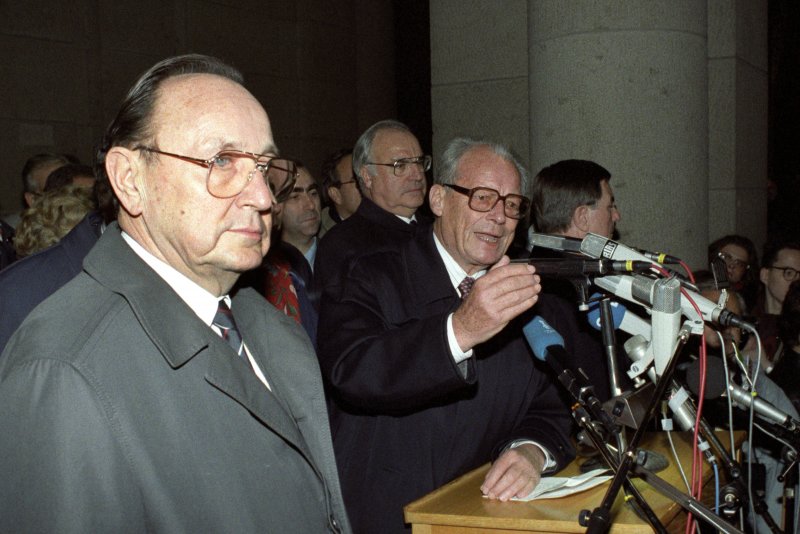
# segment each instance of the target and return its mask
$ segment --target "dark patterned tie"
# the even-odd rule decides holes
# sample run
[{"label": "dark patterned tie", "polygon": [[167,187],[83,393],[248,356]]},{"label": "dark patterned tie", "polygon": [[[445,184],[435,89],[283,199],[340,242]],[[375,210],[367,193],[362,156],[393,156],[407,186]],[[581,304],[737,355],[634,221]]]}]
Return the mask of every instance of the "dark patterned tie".
[{"label": "dark patterned tie", "polygon": [[457,287],[460,292],[462,300],[466,298],[470,292],[475,282],[475,279],[469,276],[466,276]]},{"label": "dark patterned tie", "polygon": [[239,356],[243,356],[243,342],[239,331],[233,317],[230,309],[223,298],[218,302],[218,309],[213,321],[213,325],[218,327],[221,332],[221,336],[233,349]]}]

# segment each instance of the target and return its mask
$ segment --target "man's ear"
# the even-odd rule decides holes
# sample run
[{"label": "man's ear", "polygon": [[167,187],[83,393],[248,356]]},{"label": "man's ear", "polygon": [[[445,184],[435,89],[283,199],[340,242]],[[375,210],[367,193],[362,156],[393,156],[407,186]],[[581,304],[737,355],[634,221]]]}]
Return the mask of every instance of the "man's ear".
[{"label": "man's ear", "polygon": [[586,205],[582,205],[575,208],[573,213],[571,221],[571,225],[582,233],[584,234],[588,231],[589,225],[589,217],[590,207]]},{"label": "man's ear", "polygon": [[367,170],[367,166],[365,165],[360,168],[359,175],[361,179],[359,185],[371,192],[371,187],[373,178]]},{"label": "man's ear", "polygon": [[769,272],[769,268],[767,267],[762,267],[759,272],[759,277],[761,282],[766,286],[768,282]]},{"label": "man's ear", "polygon": [[142,164],[137,155],[132,151],[123,147],[113,147],[106,153],[105,166],[111,187],[113,188],[121,205],[126,212],[134,217],[142,214],[145,195],[141,178]]},{"label": "man's ear", "polygon": [[339,187],[329,186],[327,189],[328,196],[334,204],[338,205],[342,203],[342,195]]},{"label": "man's ear", "polygon": [[443,212],[443,208],[445,192],[445,188],[441,185],[435,184],[431,186],[429,193],[429,206],[434,215],[441,217]]}]

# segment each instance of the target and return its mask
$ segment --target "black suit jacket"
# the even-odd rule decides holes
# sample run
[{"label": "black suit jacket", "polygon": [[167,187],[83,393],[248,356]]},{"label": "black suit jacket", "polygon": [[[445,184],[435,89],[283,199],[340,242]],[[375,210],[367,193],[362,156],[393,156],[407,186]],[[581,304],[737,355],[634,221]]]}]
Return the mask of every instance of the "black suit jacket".
[{"label": "black suit jacket", "polygon": [[83,259],[98,239],[101,232],[102,220],[99,214],[91,212],[56,244],[42,251],[16,262],[0,273],[0,354],[14,332],[20,325],[28,314],[40,303],[75,276],[81,271]]},{"label": "black suit jacket", "polygon": [[337,298],[340,290],[341,277],[345,274],[346,269],[352,259],[359,254],[375,251],[412,237],[419,231],[424,231],[430,224],[430,219],[419,212],[416,215],[418,224],[408,224],[393,214],[381,208],[364,196],[355,214],[331,228],[319,242],[314,268],[316,294],[327,292]]},{"label": "black suit jacket", "polygon": [[550,375],[540,369],[521,335],[521,325],[514,322],[491,340],[475,348],[465,379],[453,360],[446,335],[446,318],[461,302],[450,281],[430,230],[382,252],[360,255],[346,274],[340,300],[323,295],[319,358],[335,402],[331,412],[335,451],[347,507],[355,532],[374,533],[404,532],[403,506],[496,456],[513,439],[532,439],[552,452],[560,468],[574,456],[569,437],[569,414],[558,397]]}]

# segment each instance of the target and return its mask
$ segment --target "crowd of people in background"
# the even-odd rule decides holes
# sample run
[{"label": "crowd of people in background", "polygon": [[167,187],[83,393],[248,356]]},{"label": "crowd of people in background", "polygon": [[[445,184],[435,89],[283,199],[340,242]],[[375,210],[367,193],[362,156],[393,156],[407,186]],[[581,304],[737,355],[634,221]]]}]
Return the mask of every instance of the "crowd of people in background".
[{"label": "crowd of people in background", "polygon": [[[244,456],[254,445],[273,451],[257,461],[286,460],[280,483],[298,488],[287,497],[251,486],[233,508],[251,521],[238,526],[288,525],[244,510],[254,497],[277,500],[291,514],[307,514],[305,524],[338,532],[405,532],[402,506],[487,461],[495,462],[481,489],[487,497],[504,500],[528,494],[542,476],[557,471],[573,458],[568,402],[523,342],[520,324],[536,312],[556,326],[604,401],[614,395],[602,343],[577,310],[572,286],[542,281],[525,263],[509,263],[509,255],[541,257],[553,254],[514,243],[518,225],[531,225],[535,231],[580,239],[592,232],[611,239],[621,216],[611,186],[611,173],[596,162],[575,159],[553,163],[532,177],[507,148],[490,140],[451,139],[435,167],[409,127],[393,119],[369,127],[352,146],[327,156],[318,175],[298,161],[279,159],[265,112],[244,88],[237,72],[211,58],[184,55],[149,71],[151,107],[136,119],[158,123],[156,113],[177,113],[158,142],[122,108],[107,134],[94,171],[66,154],[33,155],[22,170],[26,208],[18,221],[0,221],[0,398],[39,384],[18,369],[31,363],[31,348],[80,368],[96,356],[73,334],[65,356],[56,353],[43,321],[59,325],[80,312],[79,302],[136,323],[80,321],[86,338],[114,353],[116,343],[127,343],[128,357],[138,356],[132,344],[145,342],[148,359],[162,352],[176,371],[205,345],[224,352],[228,345],[189,341],[200,332],[188,319],[183,300],[218,334],[242,357],[233,370],[212,361],[208,376],[255,415],[271,422],[272,412],[255,400],[262,383],[281,407],[276,438],[261,433],[244,415],[207,392],[199,394],[225,432],[243,432],[232,446]],[[729,234],[708,245],[708,270],[697,282],[713,300],[727,298],[731,309],[756,323],[762,344],[739,331],[723,331],[724,348],[737,357],[756,359],[800,410],[800,241],[768,241],[760,258],[749,237]],[[97,510],[113,509],[137,487],[146,519],[125,517],[126,521],[177,530],[200,524],[170,516],[144,486],[156,487],[163,481],[121,473],[115,463],[131,453],[145,470],[174,461],[149,449],[163,444],[131,420],[118,423],[136,437],[129,451],[102,454],[115,495],[100,499]],[[100,524],[59,509],[34,519],[19,498],[0,488],[0,526],[37,527],[66,524],[91,531]],[[205,154],[180,143],[193,134],[194,118],[172,111],[183,106],[195,106],[237,142],[233,151],[220,146]],[[145,369],[111,357],[113,373],[140,373],[150,381],[142,390],[176,389],[183,397],[170,397],[178,406],[190,401],[197,384],[176,380],[154,364]],[[58,464],[59,455],[48,449],[45,467],[65,477],[44,488],[31,477],[15,477],[36,499],[54,499],[71,484],[86,488],[81,472]],[[201,212],[184,222],[185,210],[208,210],[213,218],[223,200],[243,214],[224,228],[240,226],[236,240],[206,244],[192,233],[217,231]],[[195,169],[208,183],[179,194],[153,181],[152,168],[165,162]],[[48,405],[46,396],[16,406],[30,415],[42,408],[91,430],[98,443],[114,444],[117,421],[109,428]],[[198,312],[174,270],[213,293],[213,311]],[[94,387],[116,387],[99,360],[87,368],[101,377],[68,398],[94,406]],[[192,460],[213,462],[210,473],[230,483],[218,455],[224,436],[193,453]],[[199,480],[175,472],[165,492],[192,490],[201,509],[213,491],[198,490]],[[30,465],[36,451],[18,451],[5,444],[0,457]],[[47,388],[65,388],[74,379],[52,369]],[[235,166],[242,183],[217,182],[226,165]],[[298,352],[298,362],[274,363],[275,350]],[[217,300],[235,319],[230,327],[216,321]],[[0,424],[22,429],[6,404]],[[223,95],[228,116],[205,106]],[[91,514],[88,501],[70,497],[78,513]],[[257,332],[255,317],[263,317],[276,333]],[[295,398],[293,380],[301,380],[308,389]],[[254,295],[280,313],[267,315]],[[320,409],[329,413],[330,428],[319,420]],[[248,470],[247,461],[231,460],[235,469]],[[160,311],[158,292],[171,293]],[[194,415],[177,425],[200,425]],[[110,402],[129,402],[124,390]],[[223,245],[229,257],[209,253]],[[165,430],[175,444],[185,438]],[[171,193],[173,205],[157,203]]]}]

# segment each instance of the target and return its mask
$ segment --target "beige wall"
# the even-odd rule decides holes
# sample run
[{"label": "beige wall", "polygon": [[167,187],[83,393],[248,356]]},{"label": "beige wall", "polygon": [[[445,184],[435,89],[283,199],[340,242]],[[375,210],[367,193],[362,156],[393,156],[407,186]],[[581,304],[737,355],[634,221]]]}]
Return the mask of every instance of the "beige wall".
[{"label": "beige wall", "polygon": [[623,218],[618,227],[623,243],[680,255],[697,269],[705,264],[705,249],[709,240],[734,231],[751,237],[760,248],[766,233],[767,121],[767,1],[706,0],[622,0],[431,0],[432,93],[434,152],[438,152],[452,135],[463,134],[488,137],[508,143],[528,162],[532,173],[555,161],[570,158],[592,159],[609,169]]},{"label": "beige wall", "polygon": [[94,147],[125,92],[139,74],[161,58],[182,53],[197,52],[220,56],[243,71],[247,85],[268,111],[278,145],[284,153],[303,159],[315,173],[327,153],[353,143],[362,130],[373,122],[396,114],[392,0],[146,0],[109,2],[93,0],[40,0],[0,2],[0,159],[6,164],[0,176],[0,214],[19,210],[21,199],[21,169],[28,156],[42,151],[75,153],[83,162],[91,162]]}]

